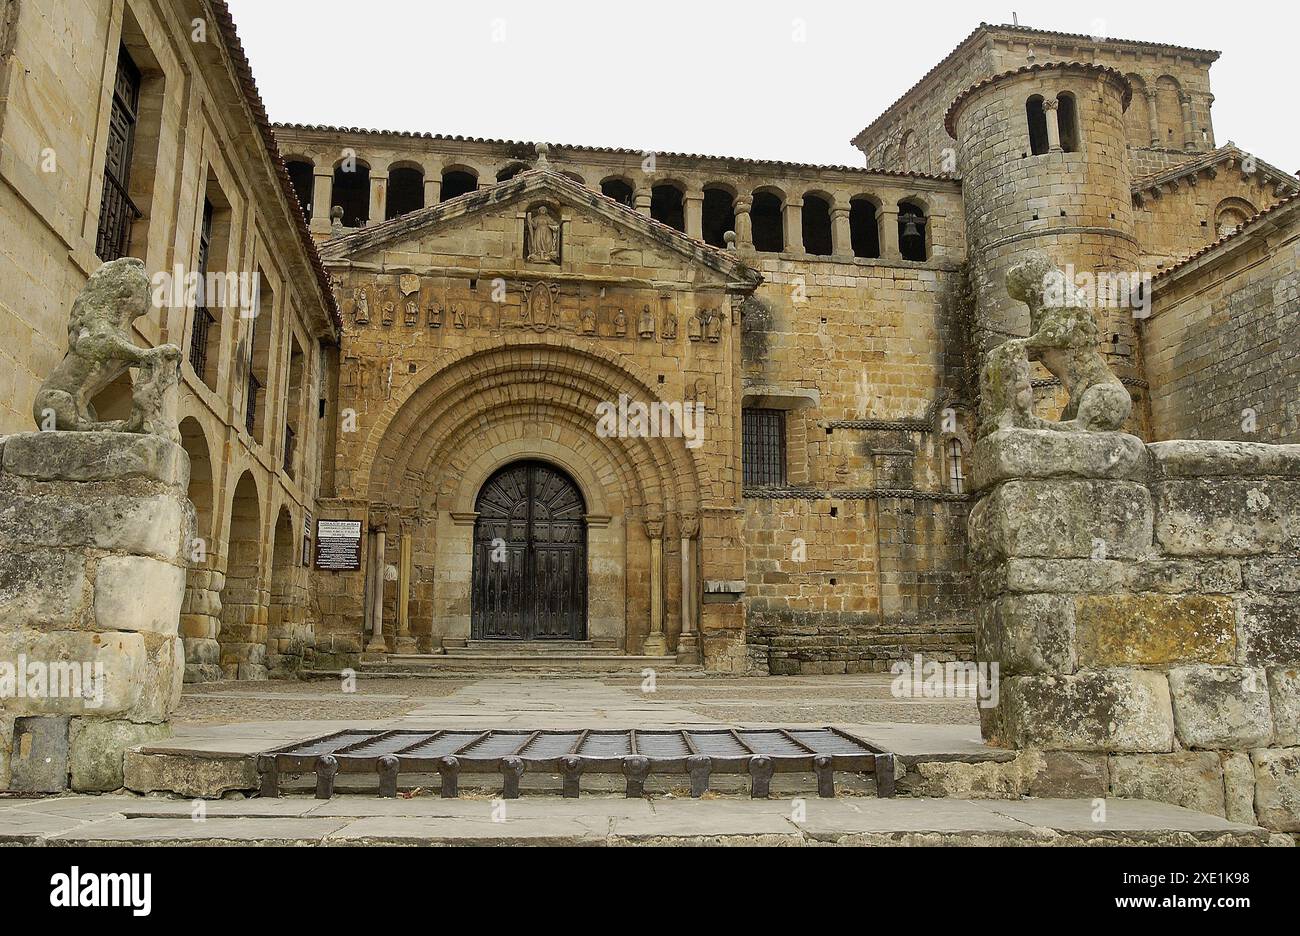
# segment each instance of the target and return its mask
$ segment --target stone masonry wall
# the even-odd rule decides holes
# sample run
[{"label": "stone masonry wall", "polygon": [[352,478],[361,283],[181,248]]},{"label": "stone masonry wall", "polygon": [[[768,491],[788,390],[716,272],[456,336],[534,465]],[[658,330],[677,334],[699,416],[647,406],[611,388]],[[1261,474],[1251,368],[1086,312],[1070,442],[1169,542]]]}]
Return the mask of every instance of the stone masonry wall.
[{"label": "stone masonry wall", "polygon": [[982,712],[986,740],[1036,758],[1051,757],[1058,782],[1110,795],[1164,800],[1281,832],[1300,833],[1300,454],[1299,446],[1187,441],[1144,445],[1131,435],[1012,430],[995,433],[976,446],[975,482],[981,498],[971,515],[970,532],[980,594],[977,634],[979,660],[1000,665],[998,707]]}]

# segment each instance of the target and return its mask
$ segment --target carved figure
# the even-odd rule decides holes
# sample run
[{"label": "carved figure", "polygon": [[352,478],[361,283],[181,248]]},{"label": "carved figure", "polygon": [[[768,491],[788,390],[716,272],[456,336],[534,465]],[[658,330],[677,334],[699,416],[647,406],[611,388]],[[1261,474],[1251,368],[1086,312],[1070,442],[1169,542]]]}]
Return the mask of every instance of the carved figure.
[{"label": "carved figure", "polygon": [[625,311],[620,308],[617,312],[614,319],[615,331],[616,336],[621,337],[626,337],[628,321]]},{"label": "carved figure", "polygon": [[[1028,305],[1031,320],[1030,337],[1006,342],[990,352],[981,375],[981,435],[1005,428],[1032,428],[1071,432],[1121,431],[1132,410],[1132,396],[1108,366],[1098,349],[1099,329],[1092,310],[1073,296],[1063,274],[1045,254],[1034,252],[1007,273],[1007,295]],[[1061,383],[1070,398],[1059,423],[1033,415],[1033,391],[1029,364],[1039,360]],[[1048,300],[1049,291],[1062,297]]]},{"label": "carved figure", "polygon": [[[176,416],[176,390],[182,351],[172,344],[144,350],[133,343],[130,332],[131,323],[149,311],[150,283],[142,260],[125,258],[104,264],[91,277],[73,305],[68,325],[68,352],[35,396],[33,413],[38,427],[44,430],[73,431],[112,431],[155,434],[179,443]],[[91,400],[132,367],[141,371],[134,383],[132,412],[128,419],[100,422]]]},{"label": "carved figure", "polygon": [[597,328],[596,318],[592,308],[587,308],[582,311],[582,332],[587,335],[595,335]]},{"label": "carved figure", "polygon": [[368,324],[370,320],[368,291],[364,287],[359,289],[355,296],[354,323],[358,325]]},{"label": "carved figure", "polygon": [[653,339],[655,335],[655,320],[650,308],[647,304],[643,309],[640,315],[638,329],[639,336],[643,339]]},{"label": "carved figure", "polygon": [[558,263],[560,259],[560,226],[546,205],[540,205],[527,215],[527,258],[528,262]]}]

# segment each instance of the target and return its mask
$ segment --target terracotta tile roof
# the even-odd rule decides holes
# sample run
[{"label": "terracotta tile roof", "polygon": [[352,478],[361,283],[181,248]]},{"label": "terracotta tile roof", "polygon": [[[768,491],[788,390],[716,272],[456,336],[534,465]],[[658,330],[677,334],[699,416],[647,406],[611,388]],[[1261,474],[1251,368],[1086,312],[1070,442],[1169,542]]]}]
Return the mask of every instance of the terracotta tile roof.
[{"label": "terracotta tile roof", "polygon": [[1165,279],[1182,269],[1207,255],[1236,240],[1267,218],[1292,205],[1300,204],[1300,192],[1297,192],[1266,208],[1244,222],[1233,231],[1219,238],[1214,242],[1202,248],[1168,269],[1160,272],[1153,276],[1154,283]]},{"label": "terracotta tile roof", "polygon": [[238,36],[234,21],[225,0],[208,0],[232,60],[241,89],[256,122],[271,161],[287,200],[290,214],[298,231],[301,242],[321,288],[326,308],[336,328],[342,330],[342,316],[335,300],[331,283],[325,270],[279,149],[273,129],[255,81],[250,64]]},{"label": "terracotta tile roof", "polygon": [[1196,49],[1174,45],[1115,38],[1101,38],[1080,34],[1064,33],[1014,25],[981,23],[946,56],[926,73],[911,87],[873,121],[851,139],[851,145],[857,146],[860,139],[888,118],[898,106],[905,101],[934,75],[945,68],[964,51],[980,36],[996,31],[1011,32],[1044,37],[1074,40],[1086,40],[1092,44],[1111,43],[1153,49],[1163,49],[1178,53],[1188,53],[1201,57],[1210,57],[1212,62],[1222,55],[1216,51]]},{"label": "terracotta tile roof", "polygon": [[[314,124],[276,122],[273,127],[280,130],[310,133],[341,134],[368,136],[385,136],[403,139],[461,142],[512,148],[518,156],[532,158],[537,142],[519,141],[426,132],[398,131]],[[815,164],[776,160],[767,160],[742,157],[656,151],[655,155],[662,158],[697,160],[714,163],[732,163],[739,166],[776,170],[804,170],[848,173],[942,181],[953,181],[950,177],[914,172],[874,169],[857,166]],[[652,151],[632,148],[562,144],[550,144],[553,156],[556,151],[569,150],[608,154],[643,156]]]},{"label": "terracotta tile roof", "polygon": [[1046,71],[1063,70],[1089,71],[1115,79],[1120,83],[1124,91],[1123,107],[1126,111],[1132,101],[1133,89],[1127,77],[1121,72],[1112,67],[1080,62],[1049,62],[1033,64],[992,76],[981,81],[962,92],[952,103],[945,114],[944,125],[949,135],[956,139],[953,121],[957,112],[968,97],[987,87],[1010,77]]},{"label": "terracotta tile roof", "polygon": [[[1200,154],[1166,169],[1135,179],[1132,184],[1133,193],[1138,193],[1169,182],[1204,170],[1231,159],[1243,160],[1251,155],[1232,144],[1226,144],[1208,153]],[[1269,177],[1274,179],[1279,183],[1287,183],[1293,188],[1300,188],[1300,180],[1278,168],[1262,160],[1255,158],[1257,168]]]}]

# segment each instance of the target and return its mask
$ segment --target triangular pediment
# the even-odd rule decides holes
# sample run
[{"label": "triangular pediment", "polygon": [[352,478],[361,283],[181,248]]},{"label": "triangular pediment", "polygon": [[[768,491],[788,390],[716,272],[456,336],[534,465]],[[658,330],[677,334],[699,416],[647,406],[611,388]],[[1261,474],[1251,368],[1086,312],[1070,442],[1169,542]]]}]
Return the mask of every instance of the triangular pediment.
[{"label": "triangular pediment", "polygon": [[[712,271],[715,278],[752,290],[762,282],[762,275],[739,260],[733,252],[716,248],[644,215],[553,170],[544,168],[527,171],[516,177],[326,242],[320,249],[324,263],[369,262],[387,253],[408,255],[428,252],[441,233],[454,243],[458,231],[493,229],[492,219],[508,219],[513,226],[523,212],[542,202],[560,207],[570,224],[576,217],[610,232],[611,253],[634,250],[672,260],[676,264]],[[522,261],[530,250],[523,231],[526,219],[512,240]],[[563,253],[570,246],[556,241],[557,266],[563,263]],[[587,257],[589,262],[611,259]]]}]

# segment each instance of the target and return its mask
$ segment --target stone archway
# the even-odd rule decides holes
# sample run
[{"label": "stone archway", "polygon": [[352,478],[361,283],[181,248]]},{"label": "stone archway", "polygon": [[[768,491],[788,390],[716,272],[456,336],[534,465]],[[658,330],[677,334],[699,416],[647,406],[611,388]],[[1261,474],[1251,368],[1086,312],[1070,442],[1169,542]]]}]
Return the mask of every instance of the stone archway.
[{"label": "stone archway", "polygon": [[214,501],[215,495],[210,449],[202,426],[194,417],[183,419],[179,427],[183,446],[190,460],[190,477],[188,495],[196,510],[196,541],[189,550],[190,565],[186,577],[186,590],[180,623],[186,658],[185,681],[192,683],[219,681],[222,677],[218,636],[221,619],[221,591],[223,580],[213,564],[217,557],[214,540]]},{"label": "stone archway", "polygon": [[260,497],[252,472],[244,472],[234,490],[228,529],[227,567],[225,585],[221,595],[220,666],[226,679],[263,680],[267,678],[266,658],[267,610],[261,584],[261,562],[262,542]]},{"label": "stone archway", "polygon": [[293,678],[299,674],[311,633],[306,614],[307,592],[304,570],[301,565],[299,548],[300,544],[289,508],[282,505],[275,524],[272,554],[266,647],[266,666],[270,676]]}]

